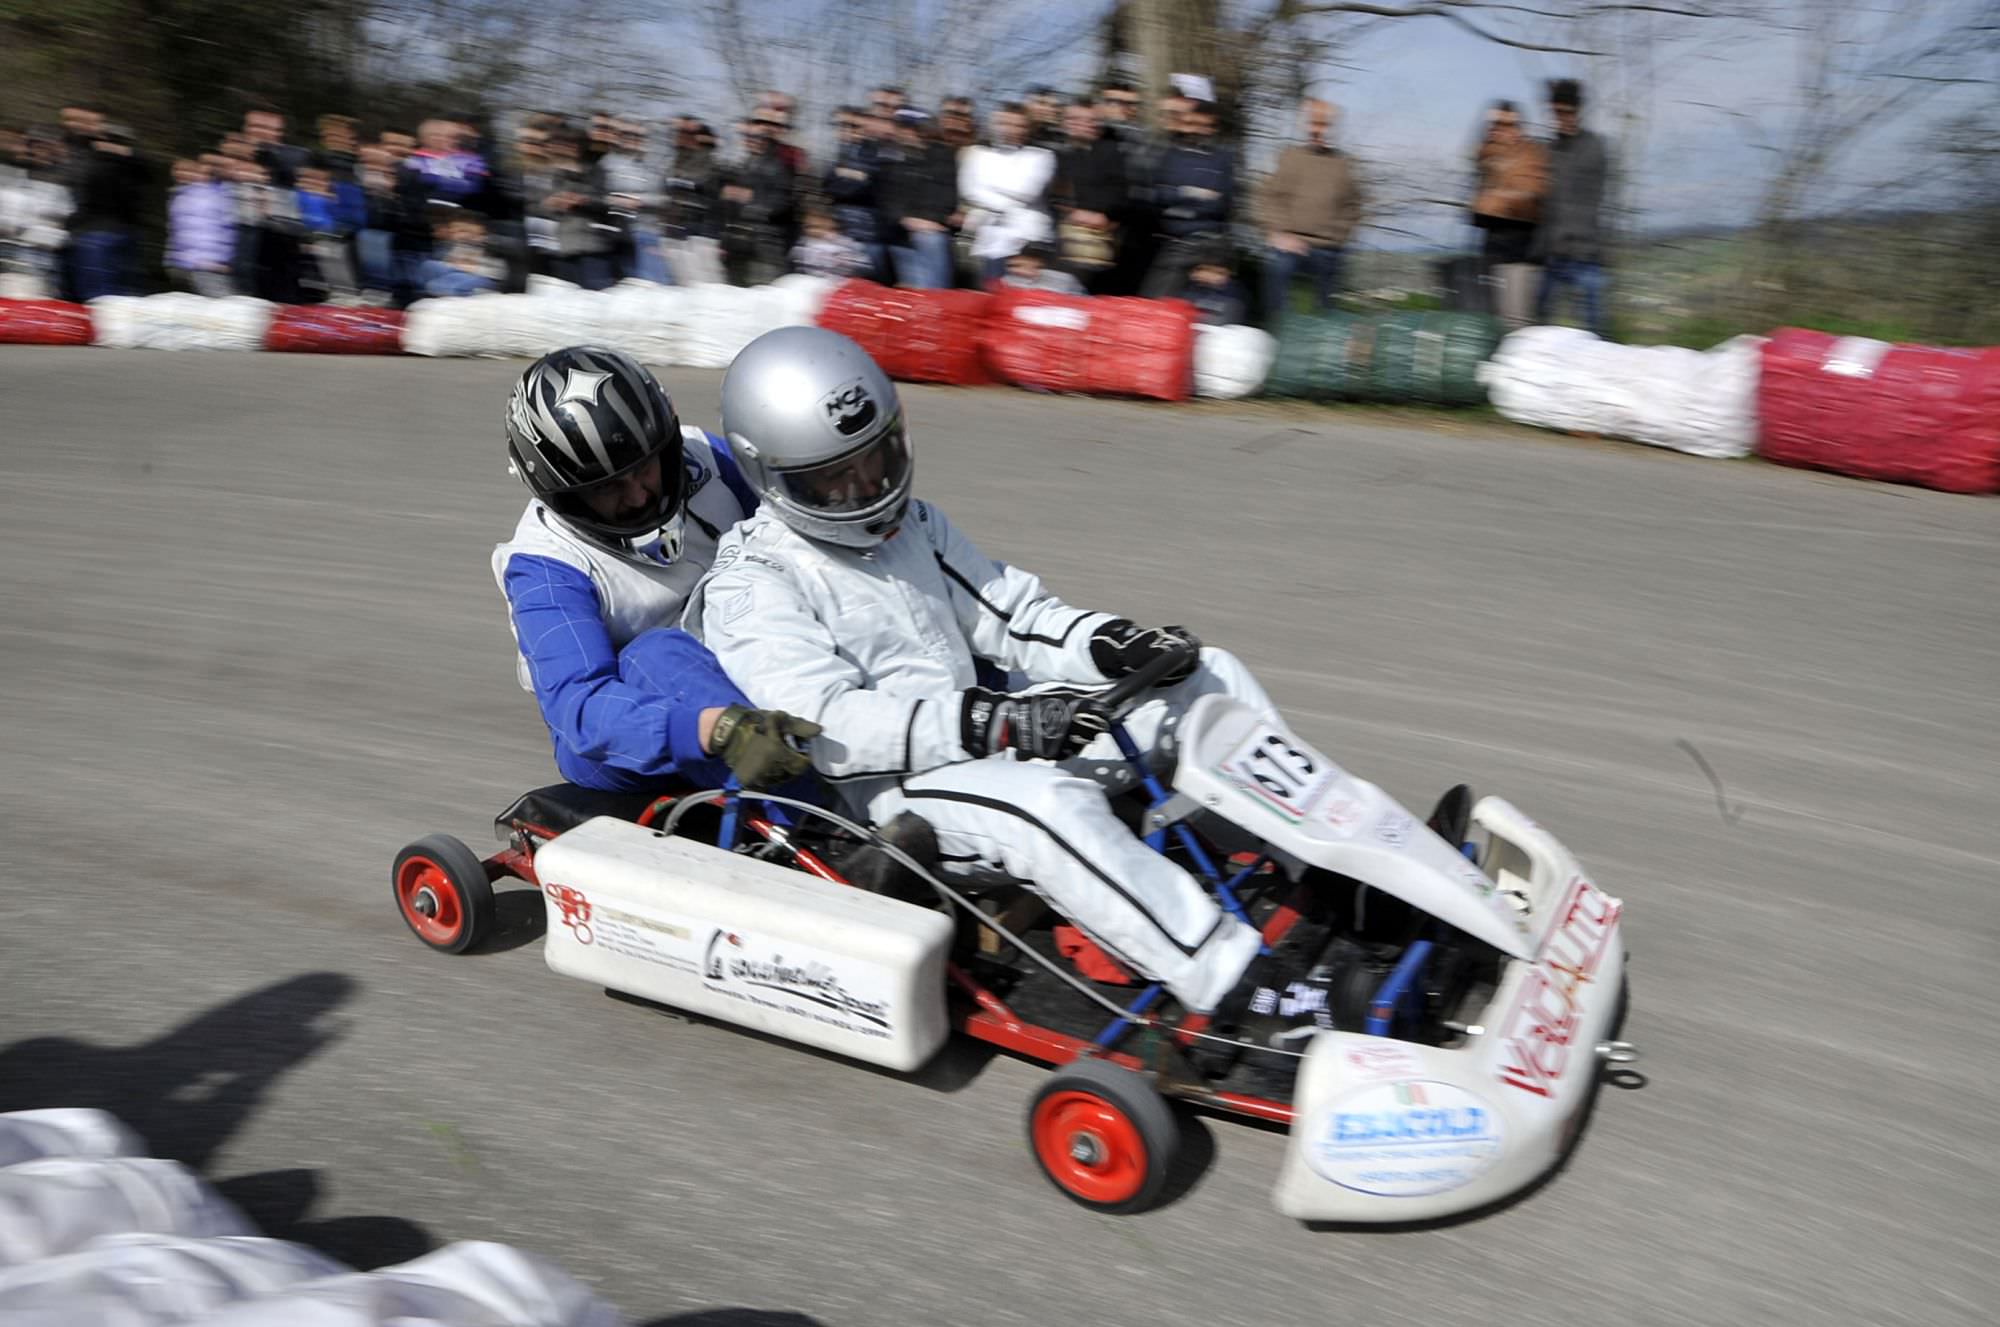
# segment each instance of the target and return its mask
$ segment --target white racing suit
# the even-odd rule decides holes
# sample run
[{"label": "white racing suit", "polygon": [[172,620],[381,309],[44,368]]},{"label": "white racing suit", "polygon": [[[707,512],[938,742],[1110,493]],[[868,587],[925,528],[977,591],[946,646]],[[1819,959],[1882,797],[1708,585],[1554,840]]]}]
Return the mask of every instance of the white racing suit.
[{"label": "white racing suit", "polygon": [[[1094,940],[1165,986],[1190,1010],[1211,1011],[1260,949],[1257,931],[1223,912],[1197,879],[1145,845],[1115,817],[1094,774],[1122,762],[1108,734],[1065,765],[1019,760],[1011,753],[976,759],[961,743],[962,692],[976,684],[976,657],[1042,682],[1101,687],[1108,681],[1091,659],[1089,637],[1112,616],[1067,607],[1027,572],[987,559],[935,508],[914,500],[900,531],[876,549],[858,550],[811,542],[764,510],[723,536],[711,572],[691,597],[683,626],[703,640],[755,704],[811,719],[825,730],[812,744],[813,764],[856,817],[878,825],[909,809],[934,827],[944,859],[987,863],[1027,883]],[[1197,672],[1134,710],[1125,725],[1142,750],[1169,752],[1178,717],[1199,694],[1221,691],[1268,715],[1274,707],[1245,667],[1225,651],[1204,648]]]}]

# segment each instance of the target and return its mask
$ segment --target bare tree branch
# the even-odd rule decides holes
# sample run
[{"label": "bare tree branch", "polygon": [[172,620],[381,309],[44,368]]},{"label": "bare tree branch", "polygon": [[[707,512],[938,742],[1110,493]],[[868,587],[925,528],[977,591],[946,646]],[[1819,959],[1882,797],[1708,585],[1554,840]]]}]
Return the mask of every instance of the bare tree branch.
[{"label": "bare tree branch", "polygon": [[1361,0],[1322,0],[1318,3],[1300,5],[1293,12],[1300,15],[1340,13],[1366,15],[1388,18],[1415,18],[1430,17],[1444,19],[1486,41],[1520,50],[1591,57],[1604,56],[1605,52],[1584,48],[1533,42],[1483,28],[1458,11],[1463,6],[1444,3],[1399,6],[1365,3]]}]

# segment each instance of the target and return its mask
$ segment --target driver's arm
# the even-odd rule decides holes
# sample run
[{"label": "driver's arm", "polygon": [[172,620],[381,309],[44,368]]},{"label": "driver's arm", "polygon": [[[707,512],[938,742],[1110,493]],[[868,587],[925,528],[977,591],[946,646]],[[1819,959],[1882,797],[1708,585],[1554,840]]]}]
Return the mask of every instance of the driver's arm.
[{"label": "driver's arm", "polygon": [[686,638],[687,667],[676,670],[672,693],[635,687],[620,679],[619,656],[605,627],[592,581],[584,571],[550,558],[519,553],[508,560],[502,580],[514,631],[542,717],[557,739],[578,755],[641,775],[689,774],[708,759],[701,742],[701,714],[708,709],[748,703],[713,657],[692,638]]},{"label": "driver's arm", "polygon": [[756,706],[785,711],[820,725],[824,731],[810,743],[813,767],[832,781],[909,774],[970,758],[961,741],[962,692],[946,691],[934,696],[885,693],[866,687],[864,674],[839,653],[834,637],[782,560],[756,551],[727,562],[735,534],[727,536],[717,561],[727,564],[705,579],[685,623],[713,652],[730,677],[742,679]]},{"label": "driver's arm", "polygon": [[1093,660],[1088,642],[1097,629],[1115,615],[1073,608],[1048,592],[1033,573],[988,558],[937,509],[918,500],[910,503],[913,524],[929,538],[946,581],[952,606],[975,654],[1007,670],[1023,672],[1030,681],[1101,685],[1108,680]]}]

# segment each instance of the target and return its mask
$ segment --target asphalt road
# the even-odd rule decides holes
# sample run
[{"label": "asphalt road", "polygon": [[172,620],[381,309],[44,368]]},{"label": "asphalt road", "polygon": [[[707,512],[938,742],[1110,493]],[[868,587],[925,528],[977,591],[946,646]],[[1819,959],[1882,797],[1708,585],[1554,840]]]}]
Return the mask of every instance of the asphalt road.
[{"label": "asphalt road", "polygon": [[[10,348],[0,352],[0,796],[6,839],[0,918],[0,1107],[102,1103],[216,1178],[270,1228],[374,1264],[457,1238],[501,1238],[550,1254],[643,1322],[883,1324],[1989,1323],[1999,1303],[2000,1131],[1993,794],[2000,763],[2000,503],[1462,425],[1393,427],[1271,407],[1168,407],[911,389],[921,488],[995,553],[1029,563],[1072,601],[1189,625],[1247,658],[1306,735],[1414,806],[1460,778],[1505,794],[1564,836],[1627,909],[1644,1087],[1605,1093],[1573,1164],[1530,1199],[1478,1221],[1411,1233],[1314,1233],[1269,1208],[1282,1136],[1220,1121],[1198,1131],[1215,1155],[1176,1203],[1138,1219],[1090,1215],[1049,1189],[1022,1146],[1022,1107],[1041,1070],[960,1047],[913,1081],[621,1003],[547,972],[535,945],[454,961],[421,950],[391,909],[386,866],[403,841],[442,828],[483,847],[491,814],[552,772],[486,561],[522,504],[497,440],[509,364]],[[713,422],[717,374],[665,374],[688,418]]]}]

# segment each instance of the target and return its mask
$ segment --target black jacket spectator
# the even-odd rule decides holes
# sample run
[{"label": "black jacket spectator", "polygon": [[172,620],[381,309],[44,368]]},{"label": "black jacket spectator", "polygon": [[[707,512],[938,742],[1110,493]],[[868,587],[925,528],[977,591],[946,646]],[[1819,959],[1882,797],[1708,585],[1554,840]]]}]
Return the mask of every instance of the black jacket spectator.
[{"label": "black jacket spectator", "polygon": [[1161,159],[1155,181],[1155,197],[1160,212],[1159,229],[1164,235],[1177,238],[1226,232],[1235,209],[1235,159],[1232,150],[1201,140],[1186,140],[1168,149]]},{"label": "black jacket spectator", "polygon": [[783,274],[794,234],[796,183],[795,174],[780,156],[766,148],[748,154],[724,175],[724,190],[742,190],[748,197],[731,198],[726,191],[721,204],[719,239],[726,264],[739,284],[762,284]]},{"label": "black jacket spectator", "polygon": [[663,221],[669,238],[713,237],[716,232],[716,217],[723,170],[711,147],[685,146],[675,152],[670,172],[663,182]]},{"label": "black jacket spectator", "polygon": [[848,237],[863,245],[881,242],[883,237],[879,209],[879,190],[884,164],[878,143],[866,139],[841,145],[837,157],[825,176],[824,188],[839,227]]},{"label": "black jacket spectator", "polygon": [[1129,188],[1123,152],[1118,143],[1108,138],[1100,137],[1087,143],[1066,142],[1059,152],[1055,178],[1049,196],[1052,203],[1064,208],[1100,213],[1115,221],[1123,217],[1129,200]]},{"label": "black jacket spectator", "polygon": [[887,223],[888,238],[891,243],[903,243],[899,222],[906,217],[918,218],[944,225],[958,208],[957,187],[957,149],[945,142],[929,141],[914,153],[907,150],[889,172],[885,181],[882,213]]},{"label": "black jacket spectator", "polygon": [[73,233],[107,230],[133,232],[139,225],[143,197],[149,178],[149,172],[142,158],[129,152],[122,153],[91,147],[77,176],[78,184],[69,228]]}]

